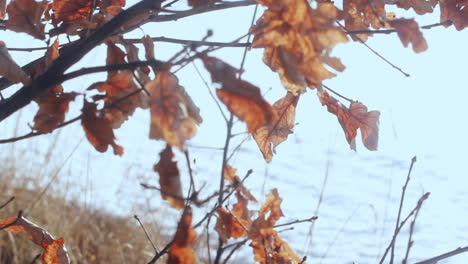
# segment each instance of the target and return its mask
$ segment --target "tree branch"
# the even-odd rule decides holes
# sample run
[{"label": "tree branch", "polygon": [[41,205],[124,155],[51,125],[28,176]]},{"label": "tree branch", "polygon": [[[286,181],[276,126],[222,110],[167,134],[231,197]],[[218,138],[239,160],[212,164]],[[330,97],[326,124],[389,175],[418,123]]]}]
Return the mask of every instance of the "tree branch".
[{"label": "tree branch", "polygon": [[28,85],[23,87],[9,98],[0,102],[0,122],[31,102],[36,97],[47,91],[52,87],[60,83],[61,77],[66,70],[77,62],[96,46],[103,42],[106,38],[117,30],[128,21],[150,10],[157,10],[162,0],[144,0],[123,11],[88,37],[79,41],[71,48],[65,49],[56,60],[55,59],[49,69],[35,79]]},{"label": "tree branch", "polygon": [[[222,42],[217,42],[203,41],[189,40],[170,38],[162,36],[160,37],[152,37],[152,40],[156,42],[165,42],[172,43],[181,44],[189,46],[203,46],[224,47],[250,47],[251,43],[244,43]],[[127,41],[131,43],[140,43],[143,41],[140,39],[124,39],[124,41]]]},{"label": "tree branch", "polygon": [[468,251],[468,246],[464,247],[460,247],[454,250],[440,255],[426,260],[415,263],[416,264],[435,264],[441,260],[457,255]]}]

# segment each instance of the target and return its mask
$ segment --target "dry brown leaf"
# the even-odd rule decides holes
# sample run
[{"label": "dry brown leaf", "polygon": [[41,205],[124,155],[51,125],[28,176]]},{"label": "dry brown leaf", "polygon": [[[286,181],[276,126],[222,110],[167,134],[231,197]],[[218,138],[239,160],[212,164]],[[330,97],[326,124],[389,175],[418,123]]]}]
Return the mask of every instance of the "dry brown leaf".
[{"label": "dry brown leaf", "polygon": [[194,264],[196,260],[195,254],[193,250],[190,246],[194,244],[196,239],[196,234],[195,230],[191,227],[192,217],[192,211],[190,206],[186,206],[179,222],[177,228],[173,242],[169,249],[167,264]]},{"label": "dry brown leaf", "polygon": [[4,42],[0,40],[0,75],[3,76],[11,82],[14,83],[22,82],[24,85],[29,84],[30,80],[29,76],[25,73],[21,67],[14,61],[9,53],[7,48]]},{"label": "dry brown leaf", "polygon": [[379,111],[367,111],[367,107],[360,103],[356,102],[351,103],[351,105],[349,109],[340,103],[334,98],[330,96],[327,92],[322,90],[318,92],[318,94],[321,104],[327,106],[328,111],[336,115],[340,124],[344,130],[346,138],[352,150],[356,150],[355,139],[357,133],[357,129],[360,128],[363,143],[366,148],[370,150],[377,150],[378,144],[378,129],[380,113]]},{"label": "dry brown leaf", "polygon": [[245,81],[241,80],[236,77],[237,69],[216,58],[207,56],[203,58],[204,65],[211,75],[213,82],[222,83],[222,88],[215,91],[219,99],[228,107],[229,111],[241,120],[246,122],[249,132],[252,133],[261,126],[272,123],[276,120],[276,115],[269,103],[264,100],[260,92],[259,88]]},{"label": "dry brown leaf", "polygon": [[198,125],[203,121],[199,113],[199,108],[194,103],[183,87],[179,85],[177,77],[168,71],[158,73],[156,79],[147,83],[145,87],[151,95],[149,102],[151,113],[150,139],[163,139],[169,144],[178,148],[183,151],[185,141],[193,137],[196,133]]},{"label": "dry brown leaf", "polygon": [[7,231],[15,235],[23,233],[27,236],[27,238],[44,249],[41,259],[47,264],[66,264],[70,263],[66,248],[64,244],[64,239],[62,238],[55,240],[53,236],[45,230],[37,225],[31,222],[27,219],[22,216],[20,217],[13,217],[5,219],[0,219],[0,229]]},{"label": "dry brown leaf", "polygon": [[468,2],[465,0],[440,0],[440,22],[444,22],[448,20],[451,20],[456,29],[460,31],[461,30],[468,26]]},{"label": "dry brown leaf", "polygon": [[6,0],[0,0],[0,19],[4,19],[6,12]]},{"label": "dry brown leaf", "polygon": [[5,23],[6,27],[11,30],[18,32],[23,32],[29,34],[34,37],[42,40],[45,39],[45,35],[44,30],[45,25],[42,23],[41,19],[47,5],[47,1],[37,2],[33,0],[14,0],[7,6],[7,11],[9,18]]},{"label": "dry brown leaf", "polygon": [[414,52],[418,53],[427,50],[428,47],[426,41],[423,36],[421,32],[417,23],[412,19],[397,19],[389,22],[389,24],[396,29],[399,37],[405,48],[411,43],[413,48]]},{"label": "dry brown leaf", "polygon": [[94,146],[97,151],[102,152],[106,152],[110,144],[113,148],[115,155],[123,155],[123,148],[115,143],[115,138],[110,121],[104,117],[101,116],[97,111],[97,104],[91,103],[84,101],[82,112],[81,123],[89,142]]},{"label": "dry brown leaf", "polygon": [[[35,99],[35,102],[39,104],[39,109],[34,118],[34,124],[33,129],[39,132],[44,133],[50,133],[61,124],[65,121],[65,115],[69,108],[69,103],[75,99],[78,94],[73,92],[69,93],[59,92],[55,92],[55,89],[53,89]],[[60,90],[64,90],[59,86],[58,86]]]},{"label": "dry brown leaf", "polygon": [[275,110],[278,117],[277,121],[273,124],[263,126],[256,130],[253,136],[258,146],[261,151],[266,162],[271,162],[274,153],[276,153],[275,148],[287,139],[289,134],[293,133],[292,129],[294,128],[295,123],[296,107],[300,96],[295,96],[289,91],[286,96],[277,101],[273,106],[274,111]]},{"label": "dry brown leaf", "polygon": [[330,50],[336,45],[347,41],[347,37],[343,30],[335,25],[335,21],[341,19],[342,13],[331,3],[319,3],[316,9],[312,9],[306,0],[290,1],[286,0],[278,1],[261,1],[269,7],[251,30],[255,36],[252,44],[253,48],[265,48],[263,60],[273,71],[278,72],[284,87],[295,95],[305,93],[307,85],[312,88],[325,79],[336,76],[323,65],[333,62],[331,66],[340,71],[344,69],[343,65],[337,62],[336,58],[328,60]]},{"label": "dry brown leaf", "polygon": [[436,0],[397,0],[395,3],[398,7],[407,10],[411,8],[419,15],[422,15],[428,13],[432,13],[434,8],[437,4],[440,1]]},{"label": "dry brown leaf", "polygon": [[182,198],[182,187],[180,179],[179,171],[177,166],[177,162],[173,161],[172,160],[174,156],[172,150],[171,146],[167,144],[165,149],[160,153],[160,159],[158,163],[154,166],[153,170],[159,174],[159,182],[161,189],[161,195],[164,200],[168,200],[171,207],[177,209],[181,209],[185,207],[184,200],[180,198]]},{"label": "dry brown leaf", "polygon": [[[345,27],[349,30],[369,30],[371,26],[373,29],[377,29],[385,27],[386,17],[385,4],[383,0],[367,1],[369,0],[343,0],[343,8],[345,15]],[[358,37],[362,40],[367,40],[369,34],[358,34]]]},{"label": "dry brown leaf", "polygon": [[228,164],[226,164],[224,170],[224,178],[227,180],[250,201],[257,202],[256,198],[252,195],[248,189],[242,184],[240,177],[236,175],[237,169],[236,169],[232,167]]},{"label": "dry brown leaf", "polygon": [[261,208],[258,217],[251,223],[248,236],[252,241],[250,245],[253,248],[255,260],[262,264],[273,263],[281,263],[288,264],[299,263],[303,260],[290,248],[288,244],[279,237],[278,232],[273,229],[278,219],[283,216],[280,206],[282,201],[278,193],[277,189],[273,189],[267,196],[267,200]]},{"label": "dry brown leaf", "polygon": [[91,8],[93,2],[88,0],[53,0],[51,7],[53,11],[52,16],[52,23],[56,26],[61,22],[70,22],[83,19],[88,19],[91,12]]}]

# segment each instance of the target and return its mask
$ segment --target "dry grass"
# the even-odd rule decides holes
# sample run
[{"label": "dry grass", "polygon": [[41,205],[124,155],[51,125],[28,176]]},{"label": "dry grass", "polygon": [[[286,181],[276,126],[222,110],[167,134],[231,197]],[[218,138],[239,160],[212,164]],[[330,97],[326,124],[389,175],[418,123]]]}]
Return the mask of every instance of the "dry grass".
[{"label": "dry grass", "polygon": [[[18,215],[18,210],[23,210],[25,217],[42,227],[57,238],[63,236],[72,263],[145,263],[153,257],[154,251],[141,228],[133,217],[121,217],[110,214],[102,210],[86,208],[70,199],[65,199],[65,193],[55,190],[51,193],[50,189],[42,198],[40,194],[44,189],[36,180],[23,175],[19,176],[17,169],[3,167],[0,172],[0,204],[6,202],[10,197],[15,196],[15,200],[0,210],[0,218],[6,218]],[[31,263],[42,250],[39,246],[35,245],[24,236],[15,236],[7,232],[0,231],[0,263],[14,264],[19,263]],[[156,244],[164,245],[165,241],[159,241],[153,237],[158,237],[154,223],[144,225],[151,230],[152,237]],[[30,207],[37,201],[33,208]]]}]

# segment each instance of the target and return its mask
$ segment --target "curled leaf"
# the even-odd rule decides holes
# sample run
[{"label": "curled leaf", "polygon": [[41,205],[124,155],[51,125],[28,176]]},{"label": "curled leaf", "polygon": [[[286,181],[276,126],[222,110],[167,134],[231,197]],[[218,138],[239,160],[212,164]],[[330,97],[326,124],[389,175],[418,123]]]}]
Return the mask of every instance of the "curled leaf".
[{"label": "curled leaf", "polygon": [[468,5],[467,1],[453,0],[440,0],[440,18],[441,22],[448,21],[446,20],[451,20],[456,29],[460,31],[461,30],[468,26]]},{"label": "curled leaf", "polygon": [[279,1],[262,1],[261,3],[269,7],[251,30],[255,36],[252,44],[253,48],[265,48],[263,60],[272,70],[278,73],[284,87],[295,95],[305,92],[307,86],[313,88],[324,80],[336,76],[324,66],[330,62],[332,67],[340,71],[345,68],[336,58],[328,59],[330,50],[339,43],[346,42],[347,38],[343,30],[335,25],[335,21],[341,19],[342,14],[331,2],[319,2],[316,9],[312,9],[306,0],[289,1],[283,0]]},{"label": "curled leaf", "polygon": [[27,84],[31,81],[29,77],[18,64],[14,61],[9,53],[7,48],[4,42],[0,40],[0,75],[3,76],[11,82],[14,83],[22,82],[23,84]]},{"label": "curled leaf", "polygon": [[144,86],[151,95],[149,102],[151,113],[151,117],[150,138],[155,139],[164,139],[169,145],[177,147],[183,151],[185,141],[191,138],[195,135],[197,129],[197,125],[202,122],[198,107],[194,103],[183,87],[179,85],[177,77],[168,71],[158,73],[156,79],[149,82]]},{"label": "curled leaf", "polygon": [[81,123],[89,142],[94,146],[97,151],[102,152],[107,151],[109,145],[112,146],[115,155],[123,155],[123,148],[119,145],[115,143],[115,137],[112,128],[111,124],[108,119],[100,115],[97,111],[97,105],[86,101],[84,103],[82,110],[82,114]]},{"label": "curled leaf", "polygon": [[0,219],[0,229],[7,231],[15,235],[23,233],[27,236],[27,238],[44,249],[41,259],[47,264],[66,264],[70,263],[66,248],[64,244],[64,239],[62,238],[55,240],[53,236],[44,229],[33,223],[21,215],[20,217],[13,217],[5,219]]},{"label": "curled leaf", "polygon": [[44,27],[45,27],[41,20],[43,14],[47,5],[47,1],[37,2],[33,0],[14,0],[7,6],[7,11],[9,18],[5,24],[8,29],[18,32],[23,32],[41,40],[45,39]]},{"label": "curled leaf", "polygon": [[426,41],[423,36],[421,32],[417,23],[412,19],[398,19],[390,21],[389,20],[389,24],[397,30],[397,33],[405,48],[411,42],[414,52],[418,53],[427,50],[428,47]]},{"label": "curled leaf", "polygon": [[169,249],[169,255],[167,263],[170,264],[194,264],[196,260],[195,254],[193,250],[190,246],[194,244],[196,238],[196,234],[195,230],[191,227],[192,219],[192,211],[190,206],[186,206],[181,217],[179,222],[177,228],[172,245]]},{"label": "curled leaf", "polygon": [[350,108],[345,107],[334,98],[330,96],[327,92],[322,90],[318,94],[321,103],[326,106],[328,111],[336,115],[340,124],[344,130],[347,141],[350,145],[351,149],[356,150],[355,139],[357,132],[357,128],[361,129],[362,140],[365,147],[370,150],[377,150],[378,142],[378,129],[380,113],[379,111],[367,111],[367,107],[361,103],[357,102],[351,103]]},{"label": "curled leaf", "polygon": [[184,200],[181,199],[182,195],[182,187],[180,179],[179,171],[177,166],[177,162],[173,161],[172,160],[174,156],[172,150],[171,146],[167,144],[165,149],[160,153],[160,159],[158,163],[154,166],[154,171],[159,174],[159,182],[161,189],[161,195],[164,200],[168,200],[171,207],[178,209],[184,208]]},{"label": "curled leaf", "polygon": [[218,59],[213,57],[204,57],[203,61],[206,68],[210,73],[213,81],[222,84],[222,88],[215,91],[219,99],[228,107],[229,111],[241,120],[246,122],[249,132],[252,133],[261,126],[272,123],[276,120],[276,116],[270,104],[263,99],[259,88],[245,81],[241,80],[236,77],[238,70]]},{"label": "curled leaf", "polygon": [[53,0],[51,7],[53,11],[52,16],[52,21],[54,25],[58,25],[61,22],[70,22],[83,19],[88,19],[89,15],[90,15],[93,2],[88,0]]},{"label": "curled leaf", "polygon": [[290,91],[285,96],[273,104],[273,108],[279,118],[273,124],[269,124],[261,127],[256,130],[253,136],[267,163],[271,161],[276,147],[287,139],[289,134],[293,133],[292,129],[294,128],[295,123],[296,107],[300,96],[294,96]]},{"label": "curled leaf", "polygon": [[262,206],[257,217],[250,226],[248,237],[252,240],[250,246],[253,248],[255,260],[263,264],[270,263],[286,263],[288,264],[299,263],[303,260],[290,248],[288,244],[280,238],[278,232],[274,228],[276,222],[283,214],[280,207],[282,200],[279,196],[277,189],[273,189],[267,196],[266,202]]}]

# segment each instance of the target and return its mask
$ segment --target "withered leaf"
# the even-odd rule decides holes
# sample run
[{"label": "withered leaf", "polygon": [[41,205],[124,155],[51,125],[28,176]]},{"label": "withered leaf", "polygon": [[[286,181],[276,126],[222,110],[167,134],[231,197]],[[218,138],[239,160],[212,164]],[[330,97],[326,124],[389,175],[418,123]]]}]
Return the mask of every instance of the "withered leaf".
[{"label": "withered leaf", "polygon": [[255,202],[258,202],[255,198],[250,192],[242,183],[240,178],[237,174],[236,176],[237,169],[236,169],[232,167],[228,164],[226,164],[224,170],[224,178],[230,182],[237,190],[241,192],[241,194],[245,196],[248,200]]},{"label": "withered leaf", "polygon": [[421,32],[417,23],[412,19],[397,19],[389,22],[389,24],[397,30],[397,33],[405,48],[411,42],[414,52],[418,53],[427,50],[428,47],[426,41],[423,36]]},{"label": "withered leaf", "polygon": [[18,64],[14,61],[9,53],[7,48],[4,42],[0,40],[0,75],[3,76],[11,82],[14,83],[22,82],[23,84],[27,84],[31,81],[29,77]]},{"label": "withered leaf", "polygon": [[213,82],[222,83],[222,88],[215,91],[219,99],[226,105],[230,112],[243,121],[246,122],[249,132],[252,133],[261,126],[272,123],[276,120],[276,116],[270,104],[263,99],[259,88],[245,81],[241,80],[236,77],[237,69],[214,57],[204,57],[203,60],[206,69],[210,72]]},{"label": "withered leaf", "polygon": [[347,38],[343,30],[335,25],[335,21],[341,18],[341,13],[332,3],[326,2],[318,3],[317,8],[313,10],[306,0],[298,0],[296,1],[262,1],[268,8],[263,15],[251,29],[255,37],[252,44],[253,48],[265,48],[263,60],[273,71],[278,72],[284,87],[295,95],[304,93],[307,86],[313,88],[324,80],[336,76],[326,68],[325,64],[332,62],[332,66],[341,71],[345,68],[341,63],[337,63],[338,59],[328,60],[330,50],[339,43],[346,42]]},{"label": "withered leaf", "polygon": [[168,264],[194,264],[196,260],[195,254],[193,250],[190,246],[193,245],[196,239],[196,234],[195,230],[191,227],[192,219],[192,211],[190,206],[186,206],[179,222],[177,228],[173,242],[169,250]]},{"label": "withered leaf", "polygon": [[293,133],[292,129],[294,128],[295,123],[296,107],[300,96],[294,96],[290,91],[285,96],[273,104],[273,108],[276,112],[278,118],[275,123],[260,127],[252,134],[257,144],[261,151],[266,162],[271,162],[276,147],[287,139],[289,134]]},{"label": "withered leaf", "polygon": [[255,260],[263,264],[270,263],[286,263],[288,264],[299,263],[303,260],[290,248],[288,244],[279,237],[278,232],[273,229],[277,220],[283,216],[280,206],[282,201],[276,189],[272,189],[267,196],[267,200],[261,208],[258,217],[254,220],[250,226],[248,237],[252,240],[250,246],[253,248]]},{"label": "withered leaf", "polygon": [[449,20],[451,20],[456,29],[460,31],[461,30],[468,26],[468,5],[467,1],[453,0],[440,0],[440,21],[443,22]]},{"label": "withered leaf", "polygon": [[73,92],[69,93],[62,92],[55,92],[55,89],[53,89],[35,99],[35,102],[39,104],[39,109],[34,118],[34,124],[33,129],[38,131],[42,133],[50,133],[62,123],[63,123],[65,119],[65,115],[69,108],[69,103],[75,99],[78,94]]},{"label": "withered leaf", "polygon": [[240,191],[236,191],[236,195],[238,202],[233,205],[233,209],[229,212],[223,208],[219,208],[217,211],[218,217],[215,229],[219,235],[221,239],[225,242],[230,238],[237,238],[246,237],[248,234],[248,230],[251,222],[250,218],[251,216],[247,207],[248,200],[244,198]]},{"label": "withered leaf", "polygon": [[113,148],[115,155],[123,155],[123,148],[114,142],[115,138],[110,121],[102,116],[97,112],[97,105],[86,101],[84,103],[82,110],[82,114],[81,123],[89,142],[94,146],[97,151],[102,152],[106,152],[110,144]]},{"label": "withered leaf", "polygon": [[336,115],[340,124],[344,130],[347,141],[350,145],[351,149],[356,150],[355,139],[357,133],[357,129],[360,128],[363,143],[366,148],[370,150],[377,150],[378,142],[378,129],[380,113],[379,111],[367,111],[367,107],[358,102],[353,102],[349,109],[340,103],[334,98],[330,96],[327,92],[322,90],[318,92],[318,94],[321,104],[327,106],[328,111]]},{"label": "withered leaf", "polygon": [[160,153],[160,159],[158,163],[154,166],[153,170],[159,174],[159,182],[161,189],[161,195],[164,200],[168,200],[171,207],[178,209],[184,208],[184,201],[185,200],[181,199],[182,195],[182,187],[180,179],[179,171],[177,166],[177,162],[173,161],[172,160],[174,156],[172,150],[171,146],[167,144],[165,149]]},{"label": "withered leaf", "polygon": [[149,101],[151,116],[150,139],[163,139],[169,144],[183,150],[185,141],[193,137],[196,133],[197,127],[202,121],[198,108],[194,103],[183,87],[179,85],[177,77],[168,71],[158,72],[156,79],[147,83],[145,87],[151,94]]},{"label": "withered leaf", "polygon": [[91,9],[93,1],[85,0],[53,0],[51,7],[53,11],[52,16],[52,21],[54,25],[58,25],[61,22],[69,22],[82,19],[87,19],[91,13]]},{"label": "withered leaf", "polygon": [[[385,26],[386,11],[385,10],[385,4],[383,0],[376,0],[371,2],[367,0],[343,0],[343,8],[345,15],[345,25],[348,30],[369,30],[371,26],[373,29],[377,29],[381,28]],[[358,37],[362,40],[367,40],[369,34],[358,34]]]},{"label": "withered leaf", "polygon": [[7,6],[7,11],[9,18],[5,23],[6,27],[11,30],[18,32],[23,32],[29,34],[34,37],[42,40],[45,39],[45,35],[44,30],[45,25],[42,23],[41,18],[47,5],[47,1],[37,2],[33,0],[14,0]]},{"label": "withered leaf", "polygon": [[428,13],[432,13],[435,6],[440,1],[436,0],[397,0],[395,3],[397,6],[406,10],[413,8],[413,9],[418,15],[422,15]]},{"label": "withered leaf", "polygon": [[4,219],[0,219],[0,229],[2,229],[16,235],[23,233],[27,236],[27,238],[44,249],[41,259],[48,264],[66,264],[70,263],[64,243],[64,239],[62,238],[55,240],[53,236],[45,230],[37,225],[31,222],[27,219],[22,216],[18,218],[14,217]]},{"label": "withered leaf", "polygon": [[6,0],[0,0],[0,19],[4,19],[6,12]]}]

